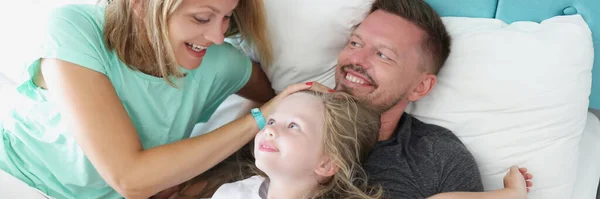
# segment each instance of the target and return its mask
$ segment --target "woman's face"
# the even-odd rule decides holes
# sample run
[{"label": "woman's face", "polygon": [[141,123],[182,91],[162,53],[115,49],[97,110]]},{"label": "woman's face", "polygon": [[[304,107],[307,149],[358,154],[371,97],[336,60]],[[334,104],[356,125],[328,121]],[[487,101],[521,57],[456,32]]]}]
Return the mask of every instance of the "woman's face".
[{"label": "woman's face", "polygon": [[183,0],[180,5],[170,18],[168,22],[169,39],[173,49],[174,54],[178,64],[185,69],[192,70],[199,67],[208,47],[214,44],[218,45],[224,43],[224,33],[228,30],[230,21],[234,8],[238,5],[238,0]]}]

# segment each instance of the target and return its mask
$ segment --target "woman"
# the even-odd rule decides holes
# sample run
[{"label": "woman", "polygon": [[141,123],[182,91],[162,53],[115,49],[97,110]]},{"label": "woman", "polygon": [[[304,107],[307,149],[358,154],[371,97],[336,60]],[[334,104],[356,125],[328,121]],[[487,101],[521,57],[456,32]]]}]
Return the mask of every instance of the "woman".
[{"label": "woman", "polygon": [[[28,67],[30,80],[20,85],[14,98],[16,103],[0,122],[0,132],[3,139],[0,143],[0,172],[16,178],[46,195],[56,198],[146,198],[198,175],[224,159],[252,139],[259,129],[254,118],[248,114],[230,124],[205,135],[185,140],[196,123],[208,120],[218,105],[228,96],[235,93],[258,102],[265,102],[273,97],[274,93],[261,69],[235,48],[223,43],[225,37],[239,33],[248,42],[252,42],[261,54],[261,62],[269,61],[271,56],[270,45],[266,39],[264,10],[262,0],[112,0],[106,6],[84,5],[70,5],[54,10],[48,18],[46,36],[39,52]],[[0,194],[14,189],[0,176]],[[270,114],[272,104],[276,104],[278,97],[261,108],[265,114]],[[296,85],[283,95],[296,90],[307,89],[310,85]]]}]

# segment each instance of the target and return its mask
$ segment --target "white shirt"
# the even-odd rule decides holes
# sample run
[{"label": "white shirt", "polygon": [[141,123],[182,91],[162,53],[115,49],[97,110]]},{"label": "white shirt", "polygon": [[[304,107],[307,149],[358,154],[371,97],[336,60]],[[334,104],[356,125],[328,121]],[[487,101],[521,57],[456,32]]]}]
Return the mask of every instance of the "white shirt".
[{"label": "white shirt", "polygon": [[267,194],[268,190],[268,180],[261,176],[252,176],[252,177],[239,181],[225,184],[218,188],[216,192],[213,194],[212,199],[266,199]]}]

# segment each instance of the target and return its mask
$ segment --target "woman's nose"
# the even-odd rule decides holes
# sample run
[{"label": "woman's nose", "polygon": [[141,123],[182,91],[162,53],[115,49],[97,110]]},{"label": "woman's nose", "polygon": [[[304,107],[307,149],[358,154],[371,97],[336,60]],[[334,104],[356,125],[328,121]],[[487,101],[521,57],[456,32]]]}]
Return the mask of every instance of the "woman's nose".
[{"label": "woman's nose", "polygon": [[228,30],[225,28],[229,25],[225,23],[215,23],[205,32],[204,36],[206,40],[208,40],[213,43],[219,45],[223,43],[224,41],[224,33],[223,29]]}]

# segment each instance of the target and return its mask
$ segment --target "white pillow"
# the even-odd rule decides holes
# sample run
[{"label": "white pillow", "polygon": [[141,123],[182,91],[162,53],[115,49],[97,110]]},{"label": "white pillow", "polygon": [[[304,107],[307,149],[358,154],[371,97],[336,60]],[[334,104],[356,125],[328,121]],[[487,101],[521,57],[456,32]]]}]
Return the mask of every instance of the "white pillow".
[{"label": "white pillow", "polygon": [[526,166],[534,176],[534,186],[529,198],[570,198],[576,178],[578,165],[578,146],[587,116],[588,100],[591,88],[591,71],[593,64],[593,47],[590,29],[580,15],[554,17],[539,24],[532,22],[517,22],[508,24],[496,19],[453,17],[444,17],[443,19],[450,34],[453,38],[452,52],[446,64],[439,74],[438,83],[428,96],[410,105],[407,111],[425,122],[439,125],[450,129],[462,140],[475,157],[482,175],[485,190],[495,190],[503,187],[502,179],[509,167],[513,165]]},{"label": "white pillow", "polygon": [[[335,87],[335,67],[338,55],[345,46],[352,31],[352,27],[358,24],[367,16],[374,0],[264,0],[267,17],[267,25],[269,36],[273,49],[273,60],[271,65],[263,67],[275,92],[279,93],[289,85],[302,82],[315,81],[331,88]],[[192,136],[200,135],[211,131],[235,119],[240,109],[247,100],[237,96],[231,96],[219,107],[207,123],[198,124],[192,132]],[[252,46],[247,46],[235,38],[225,40],[239,47],[254,60],[258,57]]]},{"label": "white pillow", "polygon": [[272,65],[264,67],[275,91],[280,92],[290,84],[311,81],[316,81],[333,88],[335,84],[334,73],[338,55],[346,44],[353,27],[362,21],[370,11],[373,0],[268,0],[264,0],[267,17],[268,32],[273,46],[274,58]]}]

